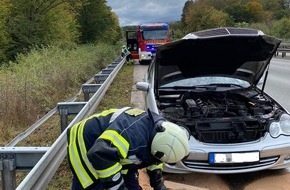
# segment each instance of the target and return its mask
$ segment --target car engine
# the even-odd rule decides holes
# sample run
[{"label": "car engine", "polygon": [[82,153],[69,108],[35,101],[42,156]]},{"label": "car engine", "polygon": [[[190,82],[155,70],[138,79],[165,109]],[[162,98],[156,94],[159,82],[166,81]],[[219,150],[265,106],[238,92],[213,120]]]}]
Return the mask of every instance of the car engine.
[{"label": "car engine", "polygon": [[242,90],[220,91],[205,91],[201,92],[193,91],[187,91],[178,98],[175,103],[162,109],[160,114],[170,121],[175,123],[188,129],[193,136],[199,141],[209,143],[219,143],[223,144],[228,143],[237,143],[254,141],[264,136],[265,132],[266,132],[269,121],[277,119],[279,115],[279,110],[273,101],[272,101],[264,95],[253,89],[240,89]]}]

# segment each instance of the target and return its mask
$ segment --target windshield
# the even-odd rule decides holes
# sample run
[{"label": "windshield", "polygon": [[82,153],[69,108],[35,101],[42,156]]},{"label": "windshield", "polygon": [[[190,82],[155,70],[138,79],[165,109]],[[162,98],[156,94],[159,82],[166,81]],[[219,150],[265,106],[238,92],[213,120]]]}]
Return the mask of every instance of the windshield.
[{"label": "windshield", "polygon": [[168,30],[152,30],[150,31],[143,31],[143,36],[144,40],[148,40],[163,39],[167,39],[168,37]]},{"label": "windshield", "polygon": [[238,86],[246,88],[250,86],[250,84],[246,81],[240,79],[227,77],[218,77],[214,76],[216,77],[201,77],[189,78],[176,81],[160,86],[163,87],[192,87],[197,86],[216,85],[225,85],[223,86],[231,85]]}]

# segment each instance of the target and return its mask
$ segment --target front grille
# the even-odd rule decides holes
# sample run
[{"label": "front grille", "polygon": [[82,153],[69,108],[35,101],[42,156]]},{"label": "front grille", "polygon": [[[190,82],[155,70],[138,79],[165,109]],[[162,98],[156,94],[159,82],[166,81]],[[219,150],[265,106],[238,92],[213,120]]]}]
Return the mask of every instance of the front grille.
[{"label": "front grille", "polygon": [[252,163],[248,163],[230,164],[211,165],[206,161],[192,160],[188,160],[182,161],[185,166],[191,169],[205,170],[219,170],[223,171],[232,170],[244,170],[248,169],[264,167],[266,166],[273,165],[279,159],[278,155],[277,157],[273,157],[261,158],[259,162]]},{"label": "front grille", "polygon": [[222,121],[217,118],[215,122],[211,121],[210,123],[208,119],[200,120],[196,121],[195,125],[192,129],[194,128],[194,132],[192,134],[195,138],[202,142],[209,143],[217,143],[221,144],[236,143],[249,142],[257,140],[264,136],[265,132],[266,132],[265,128],[265,124],[261,123],[255,119],[249,118],[242,118],[245,120],[240,121],[233,119],[230,121]]}]

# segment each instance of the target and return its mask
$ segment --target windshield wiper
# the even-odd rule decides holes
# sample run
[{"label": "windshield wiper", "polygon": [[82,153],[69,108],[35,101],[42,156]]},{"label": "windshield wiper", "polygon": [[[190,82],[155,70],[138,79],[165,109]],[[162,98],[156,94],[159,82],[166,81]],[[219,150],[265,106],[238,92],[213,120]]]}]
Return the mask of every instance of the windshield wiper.
[{"label": "windshield wiper", "polygon": [[232,87],[245,88],[244,86],[236,84],[225,84],[219,83],[217,84],[213,84],[203,85],[187,86],[179,86],[165,87],[161,87],[164,88],[181,89],[200,89],[211,90],[215,90],[219,87],[231,88]]},{"label": "windshield wiper", "polygon": [[246,87],[238,84],[228,83],[227,84],[221,83],[216,83],[214,84],[208,84],[210,85],[218,87],[235,87],[244,88]]},{"label": "windshield wiper", "polygon": [[209,85],[210,86],[206,85],[200,85],[198,86],[178,86],[168,87],[166,88],[179,89],[197,89],[212,90],[216,90],[217,86],[213,86]]}]

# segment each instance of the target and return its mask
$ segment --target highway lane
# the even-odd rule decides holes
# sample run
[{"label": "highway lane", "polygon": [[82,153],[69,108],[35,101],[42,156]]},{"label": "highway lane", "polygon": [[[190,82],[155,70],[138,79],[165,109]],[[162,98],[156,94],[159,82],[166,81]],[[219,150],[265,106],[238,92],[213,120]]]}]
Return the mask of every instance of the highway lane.
[{"label": "highway lane", "polygon": [[271,96],[284,106],[289,112],[290,110],[290,103],[289,99],[290,95],[290,60],[286,59],[273,59],[271,62],[269,70],[268,79],[266,83],[265,90],[265,92]]}]

